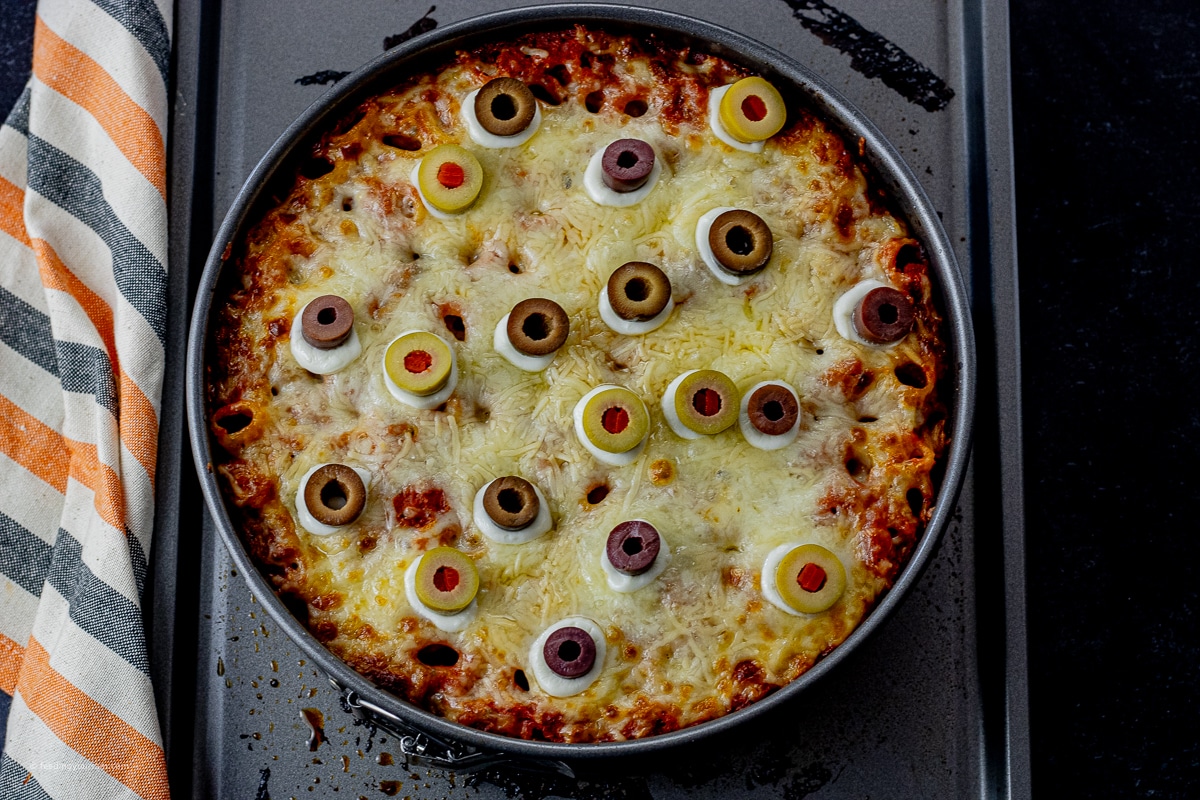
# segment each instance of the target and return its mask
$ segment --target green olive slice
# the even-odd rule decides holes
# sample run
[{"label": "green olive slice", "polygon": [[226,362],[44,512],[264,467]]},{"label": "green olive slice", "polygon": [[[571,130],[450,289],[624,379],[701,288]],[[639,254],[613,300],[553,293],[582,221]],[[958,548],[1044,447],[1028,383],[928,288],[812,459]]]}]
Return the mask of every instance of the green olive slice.
[{"label": "green olive slice", "polygon": [[455,548],[444,546],[426,552],[421,558],[415,574],[415,588],[418,599],[432,610],[450,614],[462,611],[472,602],[478,592],[480,581],[478,571],[473,560]]},{"label": "green olive slice", "polygon": [[737,420],[740,399],[735,384],[728,376],[715,370],[699,370],[684,377],[676,389],[674,408],[682,424],[690,430],[705,435],[712,435],[727,429]]},{"label": "green olive slice", "polygon": [[532,92],[522,81],[509,77],[502,77],[491,80],[479,90],[474,99],[474,112],[479,124],[488,132],[497,136],[513,136],[525,130],[533,120],[536,108],[536,100]]},{"label": "green olive slice", "polygon": [[786,121],[786,107],[782,97],[774,86],[761,77],[754,76],[742,79],[733,84],[721,99],[719,111],[722,124],[732,137],[744,143],[762,141],[778,133]]},{"label": "green olive slice", "polygon": [[413,331],[399,337],[388,346],[385,356],[385,367],[388,377],[401,389],[417,396],[433,394],[444,386],[449,378],[452,367],[452,356],[449,346],[439,337],[426,331]]},{"label": "green olive slice", "polygon": [[598,393],[588,401],[583,410],[583,429],[590,442],[599,449],[611,453],[624,453],[637,447],[645,438],[649,429],[649,415],[644,403],[634,392],[621,387],[612,387]]},{"label": "green olive slice", "polygon": [[480,192],[483,181],[483,169],[474,155],[458,145],[444,144],[433,149],[421,161],[417,176],[419,188],[424,199],[438,210],[447,213],[461,212],[474,203]]},{"label": "green olive slice", "polygon": [[817,544],[805,544],[794,548],[783,557],[776,571],[775,580],[780,594],[786,603],[799,612],[813,614],[827,610],[842,596],[846,587],[846,575],[842,563],[831,551]]}]

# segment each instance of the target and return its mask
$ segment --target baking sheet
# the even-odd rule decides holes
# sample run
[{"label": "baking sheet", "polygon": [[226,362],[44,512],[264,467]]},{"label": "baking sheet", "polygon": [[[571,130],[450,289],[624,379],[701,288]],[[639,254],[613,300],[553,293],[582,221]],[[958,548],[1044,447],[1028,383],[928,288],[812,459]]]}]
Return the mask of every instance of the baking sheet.
[{"label": "baking sheet", "polygon": [[[945,798],[1025,796],[1028,792],[1019,511],[1019,452],[1000,448],[1018,429],[1012,384],[999,396],[987,393],[997,373],[1015,371],[1016,341],[1007,88],[1007,6],[922,0],[889,1],[751,0],[738,4],[674,0],[654,6],[691,14],[755,37],[812,67],[865,112],[904,155],[938,210],[975,295],[976,316],[992,335],[980,337],[982,392],[994,406],[996,425],[981,427],[980,444],[955,517],[929,569],[886,625],[825,680],[775,714],[699,751],[673,752],[651,776],[611,776],[574,785],[503,772],[471,777],[404,767],[390,738],[355,726],[326,682],[263,613],[230,562],[205,512],[184,450],[182,420],[164,428],[155,572],[147,613],[173,788],[178,795],[222,798],[327,796],[472,797],[858,797]],[[282,130],[323,91],[321,84],[379,54],[387,40],[519,3],[445,2],[426,15],[428,5],[381,0],[344,3],[180,0],[177,12],[177,84],[172,150],[172,343],[180,348],[165,389],[164,408],[182,407],[180,377],[186,310],[213,233],[249,171]],[[322,719],[326,741],[312,751],[304,711]]]}]

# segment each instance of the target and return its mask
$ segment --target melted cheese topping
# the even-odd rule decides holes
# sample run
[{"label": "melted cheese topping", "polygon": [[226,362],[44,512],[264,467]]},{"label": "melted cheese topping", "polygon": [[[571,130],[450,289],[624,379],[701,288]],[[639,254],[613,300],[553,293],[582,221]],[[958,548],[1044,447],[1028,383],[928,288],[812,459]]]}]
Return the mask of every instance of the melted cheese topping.
[{"label": "melted cheese topping", "polygon": [[[256,390],[269,421],[264,436],[239,448],[240,459],[278,482],[287,511],[311,466],[351,455],[372,474],[372,500],[353,530],[322,537],[295,533],[303,571],[290,585],[310,600],[310,626],[334,625],[325,641],[354,665],[382,657],[394,674],[428,674],[413,655],[427,642],[446,642],[462,655],[453,679],[438,683],[437,701],[413,700],[481,727],[511,730],[495,720],[510,707],[562,720],[550,735],[568,740],[622,737],[622,724],[647,702],[666,704],[681,725],[717,716],[762,694],[745,682],[748,673],[761,685],[788,683],[846,637],[891,579],[852,513],[829,509],[829,496],[860,491],[846,464],[847,447],[867,447],[906,517],[905,489],[929,485],[900,464],[925,416],[916,403],[927,396],[898,383],[891,370],[906,358],[933,376],[938,368],[915,333],[886,353],[840,336],[834,325],[834,300],[863,280],[887,281],[882,247],[906,233],[898,220],[867,205],[865,178],[820,155],[838,142],[818,125],[783,146],[771,139],[759,153],[723,146],[701,116],[669,133],[653,112],[633,119],[608,108],[595,115],[573,100],[544,109],[538,133],[517,149],[485,149],[474,144],[461,121],[460,104],[490,76],[454,66],[436,78],[379,101],[387,120],[422,119],[438,143],[451,140],[471,149],[486,171],[480,199],[460,215],[434,215],[415,199],[412,176],[420,156],[366,137],[354,162],[313,183],[298,222],[314,246],[309,254],[288,255],[288,279],[268,288],[261,309],[236,317],[242,337],[268,342]],[[797,389],[805,412],[795,442],[771,452],[747,444],[736,428],[688,441],[673,434],[657,408],[671,378],[698,367],[723,371],[744,393],[763,380],[781,380]],[[466,340],[453,342],[458,383],[445,405],[425,410],[397,404],[379,368],[388,342],[408,330],[443,331],[440,309],[450,305],[462,316]],[[288,338],[264,339],[268,319],[291,316],[309,300],[329,292],[347,298],[354,307],[364,355],[324,380],[305,374],[287,352]],[[577,614],[596,621],[611,649],[593,683],[576,696],[559,698],[514,684],[513,669],[530,670],[529,650],[552,623]],[[830,610],[798,618],[764,601],[759,572],[769,552],[799,540],[820,543],[847,565],[847,592]],[[649,439],[630,464],[602,464],[575,435],[572,413],[580,399],[604,383],[630,388],[652,409]],[[715,207],[751,208],[770,225],[775,241],[771,266],[735,287],[716,279],[695,248],[698,220]],[[450,542],[476,559],[481,578],[477,613],[436,630],[405,593],[406,574],[425,549]],[[667,272],[679,304],[660,328],[637,336],[621,335],[602,321],[597,302],[613,269],[629,261],[649,261]],[[474,525],[472,508],[480,486],[509,473],[526,476],[542,490],[555,530],[515,547],[492,542]],[[571,315],[571,335],[543,372],[516,368],[492,345],[497,323],[518,301],[550,296]],[[581,179],[591,157],[618,136],[652,141],[666,169],[642,200],[629,208],[598,205]],[[654,581],[634,592],[613,591],[600,557],[609,531],[621,521],[646,517],[671,534],[671,557]],[[390,499],[411,488],[443,490],[449,509],[415,529]],[[875,377],[852,401],[831,374],[854,362]],[[635,59],[620,67],[650,83],[647,64]],[[584,499],[589,487],[603,483],[610,491],[598,505]],[[848,208],[854,221],[847,235],[838,210]],[[420,100],[432,85],[438,90],[436,104]]]}]

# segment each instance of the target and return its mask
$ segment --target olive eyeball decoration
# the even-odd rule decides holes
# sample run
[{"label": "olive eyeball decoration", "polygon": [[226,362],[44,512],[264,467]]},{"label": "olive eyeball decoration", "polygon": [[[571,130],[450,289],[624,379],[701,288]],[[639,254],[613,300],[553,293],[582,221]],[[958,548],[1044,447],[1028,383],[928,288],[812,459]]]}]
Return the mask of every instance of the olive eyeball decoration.
[{"label": "olive eyeball decoration", "polygon": [[716,278],[727,285],[738,285],[767,266],[773,253],[773,237],[770,229],[761,217],[744,209],[722,207],[707,212],[698,220],[696,230],[696,246],[702,260]]},{"label": "olive eyeball decoration", "polygon": [[466,628],[478,613],[478,605],[475,601],[480,585],[478,570],[471,558],[453,547],[443,546],[427,551],[405,571],[405,591],[407,600],[417,614],[428,620],[441,630],[448,632],[457,632]]},{"label": "olive eyeball decoration", "polygon": [[743,397],[739,414],[739,426],[746,441],[758,449],[770,451],[780,449],[795,441],[798,434],[801,420],[799,398],[794,389],[781,381],[769,381],[755,384]]},{"label": "olive eyeball decoration", "polygon": [[290,346],[293,357],[300,366],[310,372],[321,375],[334,373],[345,367],[361,354],[361,343],[355,331],[353,309],[346,300],[336,295],[323,295],[312,300],[303,307],[293,320]]},{"label": "olive eyeball decoration", "polygon": [[611,590],[623,593],[633,592],[650,584],[664,571],[670,558],[670,551],[656,527],[646,520],[636,519],[619,523],[609,534],[600,562]]},{"label": "olive eyeball decoration", "polygon": [[666,274],[657,266],[644,262],[628,262],[612,273],[600,297],[599,309],[602,320],[615,332],[627,335],[638,335],[650,332],[662,326],[668,319],[674,308],[671,284]]},{"label": "olive eyeball decoration", "polygon": [[861,282],[844,294],[835,302],[833,315],[836,329],[845,339],[872,346],[885,346],[901,340],[911,331],[915,316],[914,306],[910,297],[904,293],[875,279]]},{"label": "olive eyeball decoration", "polygon": [[602,672],[606,654],[606,645],[602,630],[594,621],[584,617],[568,617],[547,629],[534,641],[529,654],[530,671],[541,690],[550,696],[565,697],[576,695],[590,688]]},{"label": "olive eyeball decoration", "polygon": [[383,377],[389,392],[399,401],[415,408],[426,410],[435,408],[448,399],[457,384],[457,366],[454,352],[446,341],[437,335],[426,331],[408,331],[392,341],[385,351],[382,362]]},{"label": "olive eyeball decoration", "polygon": [[518,476],[505,476],[491,481],[479,490],[475,495],[473,519],[476,525],[488,538],[502,544],[521,544],[536,538],[550,530],[553,524],[546,499],[538,487]]},{"label": "olive eyeball decoration", "polygon": [[483,169],[476,157],[462,147],[452,144],[443,144],[430,151],[414,169],[413,183],[417,186],[419,196],[426,207],[435,217],[446,219],[469,208],[479,196],[483,182]]},{"label": "olive eyeball decoration", "polygon": [[369,472],[341,464],[333,463],[319,465],[309,470],[301,479],[296,498],[297,517],[301,527],[311,534],[321,536],[334,534],[341,528],[354,522],[361,514],[366,506],[369,478]]},{"label": "olive eyeball decoration", "polygon": [[584,173],[584,188],[594,202],[601,205],[617,207],[628,207],[640,202],[648,196],[661,175],[662,165],[653,147],[647,142],[637,139],[621,139],[594,153]]},{"label": "olive eyeball decoration", "polygon": [[774,548],[764,562],[761,581],[764,597],[775,606],[794,616],[820,613],[832,607],[843,594],[846,587],[846,573],[841,561],[830,550],[816,544],[793,545],[789,544]]},{"label": "olive eyeball decoration", "polygon": [[630,390],[613,385],[602,385],[583,396],[574,408],[573,417],[576,435],[587,450],[599,461],[614,466],[623,466],[632,463],[644,451],[649,429],[649,414],[643,401]]},{"label": "olive eyeball decoration", "polygon": [[603,179],[606,186],[616,192],[623,193],[634,191],[644,185],[649,178],[655,164],[655,152],[649,144],[639,139],[621,139],[609,145],[604,151],[601,162]]},{"label": "olive eyeball decoration", "polygon": [[772,84],[759,76],[743,78],[730,86],[722,86],[710,92],[709,107],[710,126],[717,138],[734,148],[756,153],[762,151],[764,141],[779,132],[786,121],[786,107],[782,97]]},{"label": "olive eyeball decoration", "polygon": [[511,76],[492,79],[480,89],[469,93],[462,103],[462,116],[470,136],[477,144],[492,149],[501,149],[519,146],[529,140],[540,126],[542,117],[536,99],[527,85]]},{"label": "olive eyeball decoration", "polygon": [[570,328],[569,319],[564,309],[554,301],[543,298],[530,298],[517,303],[509,314],[502,318],[494,332],[493,348],[515,366],[529,372],[538,372],[548,367],[557,351],[566,341]]},{"label": "olive eyeball decoration", "polygon": [[683,439],[697,439],[704,435],[714,435],[730,427],[738,419],[739,399],[735,384],[729,377],[715,370],[691,370],[680,375],[669,384],[661,400],[661,405],[664,415],[672,431]]}]

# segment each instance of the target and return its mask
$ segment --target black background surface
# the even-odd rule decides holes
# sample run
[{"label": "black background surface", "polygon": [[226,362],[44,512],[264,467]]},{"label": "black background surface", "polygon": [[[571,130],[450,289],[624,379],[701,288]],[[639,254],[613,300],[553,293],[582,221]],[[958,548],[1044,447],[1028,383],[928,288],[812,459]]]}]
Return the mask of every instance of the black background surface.
[{"label": "black background surface", "polygon": [[[1200,797],[1200,534],[1191,511],[1200,497],[1200,471],[1192,462],[1200,447],[1200,131],[1200,4],[1190,0],[1126,3],[1073,0],[1011,0],[1013,102],[1020,272],[1033,786],[1037,797]],[[6,113],[28,78],[33,0],[0,0],[0,114]]]}]

